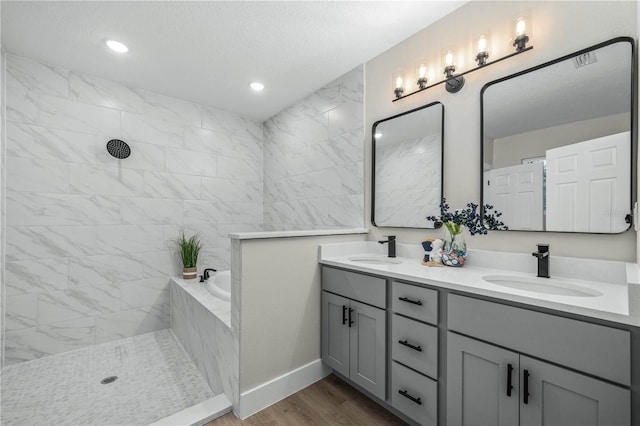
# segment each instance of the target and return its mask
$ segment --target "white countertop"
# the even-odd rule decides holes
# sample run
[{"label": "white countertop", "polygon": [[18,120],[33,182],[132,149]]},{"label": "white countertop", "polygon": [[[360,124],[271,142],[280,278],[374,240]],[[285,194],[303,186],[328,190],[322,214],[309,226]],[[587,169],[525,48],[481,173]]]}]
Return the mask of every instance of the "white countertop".
[{"label": "white countertop", "polygon": [[438,287],[541,307],[640,327],[640,303],[637,265],[630,263],[570,258],[551,257],[551,277],[601,292],[601,297],[580,297],[537,293],[496,285],[482,279],[485,275],[507,275],[517,277],[535,277],[536,260],[529,255],[469,250],[467,261],[463,267],[430,267],[422,265],[421,261],[423,253],[421,247],[398,244],[398,264],[379,265],[356,262],[349,259],[361,256],[386,256],[386,247],[381,247],[375,242],[368,241],[352,243],[326,244],[320,246],[319,260],[321,264],[384,276],[389,278],[426,284]]},{"label": "white countertop", "polygon": [[337,235],[358,234],[365,234],[369,233],[369,230],[365,228],[347,228],[345,229],[334,229],[312,230],[302,230],[280,231],[258,232],[229,233],[229,238],[238,240],[255,239],[284,238],[312,236]]}]

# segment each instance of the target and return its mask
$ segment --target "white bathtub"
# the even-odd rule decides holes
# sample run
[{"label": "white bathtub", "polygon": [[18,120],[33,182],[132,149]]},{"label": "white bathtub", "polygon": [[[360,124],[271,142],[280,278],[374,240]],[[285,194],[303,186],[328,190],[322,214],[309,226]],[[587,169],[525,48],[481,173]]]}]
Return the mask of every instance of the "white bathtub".
[{"label": "white bathtub", "polygon": [[205,282],[204,286],[210,293],[219,298],[226,301],[230,301],[231,271],[229,270],[225,270],[223,271],[219,271],[217,272]]}]

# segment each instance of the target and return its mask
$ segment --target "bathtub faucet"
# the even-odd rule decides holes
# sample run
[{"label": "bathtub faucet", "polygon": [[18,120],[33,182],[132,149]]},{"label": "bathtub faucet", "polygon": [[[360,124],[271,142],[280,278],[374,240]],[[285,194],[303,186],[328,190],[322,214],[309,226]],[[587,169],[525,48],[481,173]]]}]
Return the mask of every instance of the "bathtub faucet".
[{"label": "bathtub faucet", "polygon": [[209,277],[209,271],[217,272],[217,270],[212,268],[208,268],[204,270],[203,274],[200,278],[200,282],[205,282]]}]

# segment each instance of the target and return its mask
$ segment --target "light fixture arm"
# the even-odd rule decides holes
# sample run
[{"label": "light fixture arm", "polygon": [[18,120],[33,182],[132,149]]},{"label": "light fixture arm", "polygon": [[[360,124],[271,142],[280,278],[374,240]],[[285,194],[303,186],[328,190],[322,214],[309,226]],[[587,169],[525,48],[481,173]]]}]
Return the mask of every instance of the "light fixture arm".
[{"label": "light fixture arm", "polygon": [[[455,68],[451,71],[451,76],[420,89],[404,94],[404,89],[401,93],[399,97],[396,91],[396,98],[391,101],[395,102],[441,84],[445,84],[453,89],[458,88],[454,91],[450,91],[448,87],[446,87],[450,93],[454,93],[460,90],[464,84],[464,80],[462,77],[467,74],[490,65],[497,63],[528,51],[533,50],[533,45],[525,48],[521,51],[517,51],[492,61],[487,62],[483,65],[466,71],[457,75],[453,75]],[[446,75],[446,67],[445,69],[445,77]],[[461,81],[457,80],[461,78]]]}]

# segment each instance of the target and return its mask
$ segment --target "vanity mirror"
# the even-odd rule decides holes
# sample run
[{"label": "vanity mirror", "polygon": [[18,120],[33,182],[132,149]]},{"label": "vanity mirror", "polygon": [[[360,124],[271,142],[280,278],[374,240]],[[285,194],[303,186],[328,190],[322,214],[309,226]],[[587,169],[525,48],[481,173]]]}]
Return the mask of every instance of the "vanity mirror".
[{"label": "vanity mirror", "polygon": [[439,214],[439,204],[442,197],[443,183],[443,158],[442,154],[443,138],[444,106],[437,101],[424,106],[374,123],[372,133],[372,225],[379,226],[421,228],[434,228],[433,222],[427,220],[425,216]]},{"label": "vanity mirror", "polygon": [[635,83],[634,39],[626,37],[619,37],[541,65],[489,83],[483,87],[481,94],[482,180],[482,204],[490,204],[504,215],[500,217],[510,230],[598,233],[621,233],[629,228],[631,222],[633,158],[636,154],[632,124],[634,114],[633,101]]}]

